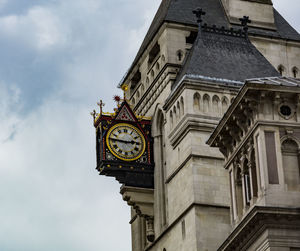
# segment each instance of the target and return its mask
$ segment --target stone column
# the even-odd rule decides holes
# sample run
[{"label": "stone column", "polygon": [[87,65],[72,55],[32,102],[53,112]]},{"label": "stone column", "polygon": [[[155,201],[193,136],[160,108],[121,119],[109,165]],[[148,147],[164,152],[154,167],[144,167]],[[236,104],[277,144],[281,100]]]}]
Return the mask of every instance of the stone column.
[{"label": "stone column", "polygon": [[246,201],[246,196],[245,198],[246,193],[245,186],[245,180],[244,173],[243,170],[241,175],[242,183],[242,189],[243,205],[243,213],[245,213],[247,204]]},{"label": "stone column", "polygon": [[235,182],[234,175],[234,171],[233,169],[230,173],[231,192],[232,194],[231,193],[232,206],[233,218],[233,222],[235,222],[237,218],[237,210],[236,199]]}]

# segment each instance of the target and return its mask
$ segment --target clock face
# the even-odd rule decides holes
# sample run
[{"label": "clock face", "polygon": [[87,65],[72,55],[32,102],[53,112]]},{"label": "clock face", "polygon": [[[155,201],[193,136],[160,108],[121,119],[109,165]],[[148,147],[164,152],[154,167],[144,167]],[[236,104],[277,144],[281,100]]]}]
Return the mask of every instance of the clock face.
[{"label": "clock face", "polygon": [[113,155],[122,160],[128,161],[132,161],[137,159],[141,157],[145,150],[146,145],[145,140],[143,135],[139,129],[129,124],[125,123],[119,123],[110,128],[107,134],[106,141],[109,149]]}]

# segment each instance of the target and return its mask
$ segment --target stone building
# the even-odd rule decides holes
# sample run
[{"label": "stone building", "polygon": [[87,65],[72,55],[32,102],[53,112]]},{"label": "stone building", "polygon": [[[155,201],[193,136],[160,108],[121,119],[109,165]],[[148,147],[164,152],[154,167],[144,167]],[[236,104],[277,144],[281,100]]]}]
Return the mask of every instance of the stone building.
[{"label": "stone building", "polygon": [[154,188],[121,186],[121,194],[131,208],[132,251],[144,251],[271,250],[300,251],[300,189],[299,166],[300,132],[300,83],[297,79],[300,67],[300,36],[273,7],[271,0],[163,0],[158,10],[133,63],[119,86],[129,85],[124,95],[137,115],[151,117],[155,167],[154,176]]}]

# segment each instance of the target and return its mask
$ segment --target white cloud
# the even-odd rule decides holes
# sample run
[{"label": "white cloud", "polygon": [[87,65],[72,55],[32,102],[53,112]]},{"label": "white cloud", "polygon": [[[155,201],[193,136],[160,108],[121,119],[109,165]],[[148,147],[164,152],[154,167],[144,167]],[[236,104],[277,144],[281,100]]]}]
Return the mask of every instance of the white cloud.
[{"label": "white cloud", "polygon": [[[0,123],[0,129],[5,128],[3,137],[0,130],[0,138],[6,139],[15,131],[14,137],[9,140],[0,140],[0,196],[1,200],[0,215],[0,251],[34,251],[38,250],[91,251],[102,250],[109,251],[120,250],[125,251],[130,250],[130,209],[119,193],[120,185],[112,178],[99,176],[95,168],[95,137],[90,112],[100,97],[107,103],[105,110],[112,111],[112,96],[117,93],[116,86],[135,54],[146,30],[150,23],[151,13],[156,8],[151,0],[144,3],[133,1],[116,1],[119,5],[133,9],[143,23],[139,25],[120,9],[116,9],[114,3],[97,0],[64,0],[42,6],[35,6],[20,14],[10,14],[0,18],[0,35],[13,43],[17,41],[24,48],[33,48],[31,58],[40,63],[53,58],[51,53],[56,51],[59,55],[48,68],[59,66],[58,74],[56,80],[60,83],[54,91],[49,89],[49,95],[42,99],[42,105],[35,107],[25,116],[18,116],[16,112],[10,113],[24,102],[18,88],[12,88],[6,83],[0,84],[0,105],[7,108],[0,110],[0,119],[6,123]],[[37,70],[31,77],[42,81],[43,77]],[[40,95],[36,89],[28,90],[34,95]],[[21,78],[29,73],[16,71]],[[20,70],[23,62],[15,62]],[[19,85],[27,86],[28,82],[23,82]],[[33,63],[34,67],[38,68],[38,63]],[[118,234],[118,242],[114,241]],[[148,10],[146,15],[143,10]]]},{"label": "white cloud", "polygon": [[49,9],[44,7],[36,6],[28,10],[25,15],[12,15],[4,16],[0,18],[0,28],[4,36],[8,36],[13,37],[17,40],[30,45],[40,50],[49,49],[56,46],[63,46],[66,41],[67,31],[64,26],[60,19]]},{"label": "white cloud", "polygon": [[20,99],[20,91],[16,86],[12,85],[7,85],[2,82],[0,82],[0,121],[1,121],[0,126],[0,144],[10,139],[13,135],[16,130],[18,125],[20,121],[20,119],[17,115],[17,114],[20,109],[21,104],[19,103]]},{"label": "white cloud", "polygon": [[7,4],[8,0],[0,0],[0,9],[1,9]]},{"label": "white cloud", "polygon": [[[0,249],[6,251],[5,246],[14,245],[11,250],[18,250],[33,251],[42,249],[46,251],[58,250],[73,251],[87,250],[91,251],[102,250],[126,250],[122,247],[130,245],[129,214],[129,209],[118,193],[119,185],[112,179],[99,177],[95,169],[94,136],[94,131],[91,120],[86,107],[57,100],[52,98],[22,121],[22,126],[13,140],[0,144],[0,196],[2,203],[0,210]],[[117,242],[113,241],[112,237],[117,229],[124,232]],[[118,218],[114,215],[117,211]]]},{"label": "white cloud", "polygon": [[52,12],[47,9],[40,7],[35,7],[29,11],[27,16],[24,19],[28,18],[28,20],[34,28],[33,34],[37,43],[37,47],[40,49],[46,49],[50,47],[54,46],[58,44],[64,44],[65,40],[65,35],[63,34],[63,30],[61,30],[61,25],[62,25],[60,21]]},{"label": "white cloud", "polygon": [[300,20],[299,16],[300,2],[299,0],[291,0],[287,1],[283,0],[273,0],[273,2],[274,6],[285,19],[299,32],[300,32]]}]

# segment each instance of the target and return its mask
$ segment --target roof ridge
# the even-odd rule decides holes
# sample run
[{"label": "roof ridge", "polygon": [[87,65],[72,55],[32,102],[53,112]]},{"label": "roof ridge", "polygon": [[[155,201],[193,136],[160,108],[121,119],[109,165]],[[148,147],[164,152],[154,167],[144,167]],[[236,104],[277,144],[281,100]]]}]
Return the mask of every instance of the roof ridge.
[{"label": "roof ridge", "polygon": [[202,30],[203,31],[212,33],[225,35],[237,37],[242,37],[247,38],[247,33],[241,29],[235,29],[233,28],[227,29],[223,26],[222,26],[219,28],[215,25],[210,26],[205,23],[205,24],[201,26]]}]

